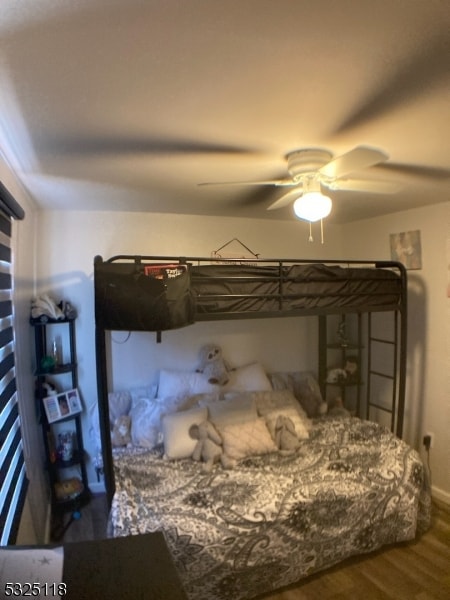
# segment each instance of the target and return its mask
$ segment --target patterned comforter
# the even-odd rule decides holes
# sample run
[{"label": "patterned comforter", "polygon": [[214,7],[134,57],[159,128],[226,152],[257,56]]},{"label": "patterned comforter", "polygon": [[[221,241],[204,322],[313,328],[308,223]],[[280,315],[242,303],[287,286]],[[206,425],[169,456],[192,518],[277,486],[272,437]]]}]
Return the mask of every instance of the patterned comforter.
[{"label": "patterned comforter", "polygon": [[203,472],[199,464],[191,460],[167,461],[162,458],[162,447],[153,450],[135,449],[118,451],[115,457],[116,490],[110,514],[110,534],[114,536],[132,535],[158,530],[162,530],[190,600],[243,600],[280,588],[353,555],[372,551],[386,544],[410,540],[429,526],[430,498],[425,471],[419,455],[387,430],[374,423],[353,418],[316,420],[309,437],[294,455],[282,456],[276,453],[244,459],[232,470],[224,470],[219,464],[209,473]]}]

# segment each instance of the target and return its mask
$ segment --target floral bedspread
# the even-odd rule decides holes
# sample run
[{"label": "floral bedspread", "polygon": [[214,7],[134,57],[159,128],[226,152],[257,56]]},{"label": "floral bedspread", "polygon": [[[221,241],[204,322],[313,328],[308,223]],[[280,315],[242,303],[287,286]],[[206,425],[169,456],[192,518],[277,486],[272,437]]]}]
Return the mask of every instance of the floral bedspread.
[{"label": "floral bedspread", "polygon": [[418,454],[386,429],[370,422],[353,418],[316,420],[310,436],[293,456],[281,456],[276,453],[242,460],[233,470],[225,470],[218,464],[210,474],[203,472],[200,465],[191,460],[167,461],[162,458],[162,449],[118,451],[115,457],[116,490],[110,514],[110,534],[114,536],[134,535],[159,530],[163,532],[190,600],[243,600],[280,588],[353,555],[372,551],[386,544],[410,540],[429,526],[430,498],[425,470]]}]

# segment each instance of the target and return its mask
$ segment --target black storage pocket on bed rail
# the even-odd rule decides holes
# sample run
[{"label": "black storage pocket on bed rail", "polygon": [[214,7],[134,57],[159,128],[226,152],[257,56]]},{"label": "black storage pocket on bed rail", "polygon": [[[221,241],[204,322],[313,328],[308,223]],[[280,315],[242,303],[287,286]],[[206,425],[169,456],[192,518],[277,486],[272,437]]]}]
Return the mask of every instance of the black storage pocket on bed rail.
[{"label": "black storage pocket on bed rail", "polygon": [[96,303],[95,312],[97,325],[109,330],[162,331],[181,327],[194,322],[194,303],[190,288],[190,274],[188,265],[144,265],[104,263],[96,266],[95,275]]}]

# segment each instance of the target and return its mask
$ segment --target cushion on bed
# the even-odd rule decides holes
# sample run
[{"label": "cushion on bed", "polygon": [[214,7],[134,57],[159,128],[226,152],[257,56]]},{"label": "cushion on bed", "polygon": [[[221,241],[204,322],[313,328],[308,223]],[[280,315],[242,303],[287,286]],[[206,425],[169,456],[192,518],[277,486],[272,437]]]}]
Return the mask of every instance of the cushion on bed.
[{"label": "cushion on bed", "polygon": [[164,457],[170,459],[178,459],[187,458],[191,456],[195,448],[197,441],[189,436],[189,428],[194,424],[199,424],[208,418],[208,412],[206,407],[200,407],[184,411],[165,415],[162,420],[162,425],[164,444]]},{"label": "cushion on bed", "polygon": [[110,425],[112,429],[116,420],[118,418],[125,415],[128,415],[131,409],[132,399],[131,395],[129,391],[121,391],[117,392],[112,392],[108,393],[109,410],[110,420]]},{"label": "cushion on bed", "polygon": [[249,391],[272,390],[272,386],[261,364],[257,363],[253,363],[248,365],[234,369],[228,373],[229,377],[229,381],[226,385],[222,387],[222,391]]},{"label": "cushion on bed", "polygon": [[157,390],[157,385],[152,385],[147,387],[131,388],[129,391],[132,401],[132,405],[137,402],[141,398],[147,398],[151,399],[155,398]]},{"label": "cushion on bed", "polygon": [[269,392],[252,392],[251,395],[254,398],[258,414],[262,416],[273,410],[290,407],[294,408],[309,428],[313,425],[309,419],[306,412],[294,395],[289,389],[282,389],[280,390],[273,390]]},{"label": "cushion on bed", "polygon": [[158,398],[162,398],[170,396],[193,395],[201,393],[213,393],[217,390],[218,386],[209,383],[203,374],[193,371],[181,371],[161,369],[159,377]]},{"label": "cushion on bed", "polygon": [[264,418],[257,418],[250,421],[241,422],[217,427],[222,438],[224,454],[235,460],[239,460],[247,457],[265,454],[272,452],[276,452],[277,448],[266,425]]},{"label": "cushion on bed", "polygon": [[131,423],[131,438],[133,446],[140,446],[148,448],[152,448],[160,442],[162,437],[161,431],[160,414],[160,407],[155,400],[147,398],[139,398],[130,411]]},{"label": "cushion on bed", "polygon": [[136,446],[140,446],[152,448],[163,440],[162,423],[162,419],[164,415],[187,409],[192,406],[190,397],[180,396],[171,396],[162,399],[156,398],[140,398],[133,404],[130,412],[131,422],[131,430],[132,444]]},{"label": "cushion on bed", "polygon": [[274,441],[276,438],[276,424],[280,416],[286,417],[291,420],[294,426],[296,435],[298,439],[309,439],[309,432],[304,422],[300,417],[295,408],[291,407],[286,407],[284,408],[276,409],[267,413],[264,418],[268,429]]},{"label": "cushion on bed", "polygon": [[305,411],[290,390],[285,389],[283,390],[277,390],[254,392],[229,392],[224,395],[225,401],[229,401],[233,400],[237,405],[248,403],[254,403],[258,416],[265,416],[272,411],[284,409],[284,408],[293,410],[297,419],[302,423],[302,431],[304,427],[308,432],[312,427],[312,422],[308,417]]},{"label": "cushion on bed", "polygon": [[117,418],[125,415],[129,415],[133,405],[141,398],[154,398],[156,393],[156,386],[148,386],[150,387],[133,388],[129,390],[125,390],[116,392],[110,392],[108,395],[110,420],[111,430]]},{"label": "cushion on bed", "polygon": [[186,408],[203,407],[207,406],[212,403],[219,401],[221,399],[221,395],[219,391],[211,393],[200,393],[187,396],[186,403]]},{"label": "cushion on bed", "polygon": [[214,402],[210,402],[204,405],[208,408],[209,419],[217,426],[223,426],[256,419],[258,416],[253,398],[247,394],[238,394],[232,398]]},{"label": "cushion on bed", "polygon": [[273,389],[278,390],[287,389],[291,391],[306,413],[309,418],[322,416],[326,405],[323,401],[318,383],[313,374],[309,372],[281,372],[272,374],[270,378],[272,383]]}]

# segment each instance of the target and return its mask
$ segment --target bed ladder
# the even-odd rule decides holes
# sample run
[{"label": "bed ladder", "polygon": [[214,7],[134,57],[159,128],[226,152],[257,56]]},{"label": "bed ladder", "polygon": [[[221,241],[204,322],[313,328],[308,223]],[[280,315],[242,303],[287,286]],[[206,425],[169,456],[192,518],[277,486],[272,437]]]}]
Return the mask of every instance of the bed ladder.
[{"label": "bed ladder", "polygon": [[[397,424],[397,436],[401,431],[402,423],[396,423],[396,418],[398,406],[399,390],[399,314],[397,310],[394,313],[394,334],[393,339],[377,336],[373,330],[373,314],[368,312],[368,325],[367,376],[366,417],[370,421],[373,411],[380,411],[390,415],[390,428],[393,433]],[[392,386],[390,404],[387,402],[382,403],[377,391],[373,392],[376,379],[380,385],[383,380],[390,381]],[[383,350],[388,356],[390,351],[393,358],[391,365],[392,369],[385,368],[384,365],[378,369],[373,368],[375,349],[377,345],[378,357]]]}]

